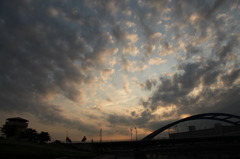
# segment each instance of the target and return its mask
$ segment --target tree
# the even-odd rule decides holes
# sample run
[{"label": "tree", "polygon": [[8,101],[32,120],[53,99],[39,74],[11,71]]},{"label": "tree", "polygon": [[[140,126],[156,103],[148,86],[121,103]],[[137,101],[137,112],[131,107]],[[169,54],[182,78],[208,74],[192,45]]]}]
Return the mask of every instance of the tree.
[{"label": "tree", "polygon": [[72,143],[71,139],[67,136],[66,139],[66,143]]},{"label": "tree", "polygon": [[31,141],[44,143],[52,140],[48,132],[41,132],[39,135],[36,130],[31,128],[23,129],[21,128],[20,130],[18,127],[11,125],[6,125],[6,124],[1,127],[1,129],[2,135],[6,137],[4,138],[9,138],[22,139]]},{"label": "tree", "polygon": [[1,126],[2,135],[3,135],[7,138],[14,136],[16,132],[16,128],[13,126],[5,125],[4,124],[2,128]]},{"label": "tree", "polygon": [[81,142],[85,142],[87,139],[85,135],[82,140],[81,141]]},{"label": "tree", "polygon": [[38,141],[39,139],[37,138],[39,138],[38,134],[36,130],[31,128],[29,128],[27,129],[21,133],[20,138],[25,139],[32,141]]},{"label": "tree", "polygon": [[39,141],[43,143],[50,141],[51,141],[51,140],[50,136],[48,132],[41,132],[39,135]]}]

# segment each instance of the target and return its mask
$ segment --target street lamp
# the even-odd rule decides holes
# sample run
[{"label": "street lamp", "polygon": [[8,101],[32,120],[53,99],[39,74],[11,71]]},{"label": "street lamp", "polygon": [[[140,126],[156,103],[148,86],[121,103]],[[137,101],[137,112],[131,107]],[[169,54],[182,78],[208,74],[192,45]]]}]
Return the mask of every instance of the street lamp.
[{"label": "street lamp", "polygon": [[131,142],[132,140],[132,128],[130,128],[131,136]]},{"label": "street lamp", "polygon": [[137,140],[137,128],[135,126],[136,138],[136,142]]},{"label": "street lamp", "polygon": [[100,130],[100,144],[102,141],[102,127]]}]

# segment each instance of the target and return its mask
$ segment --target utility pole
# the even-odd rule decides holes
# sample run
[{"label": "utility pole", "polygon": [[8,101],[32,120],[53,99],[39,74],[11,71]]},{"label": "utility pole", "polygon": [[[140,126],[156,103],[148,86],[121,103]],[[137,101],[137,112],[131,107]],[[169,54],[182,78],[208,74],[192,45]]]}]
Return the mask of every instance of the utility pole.
[{"label": "utility pole", "polygon": [[131,142],[132,140],[132,128],[130,128],[131,136]]},{"label": "utility pole", "polygon": [[102,141],[102,127],[100,130],[100,144]]},{"label": "utility pole", "polygon": [[137,128],[135,126],[136,136],[136,142],[138,140],[137,137]]}]

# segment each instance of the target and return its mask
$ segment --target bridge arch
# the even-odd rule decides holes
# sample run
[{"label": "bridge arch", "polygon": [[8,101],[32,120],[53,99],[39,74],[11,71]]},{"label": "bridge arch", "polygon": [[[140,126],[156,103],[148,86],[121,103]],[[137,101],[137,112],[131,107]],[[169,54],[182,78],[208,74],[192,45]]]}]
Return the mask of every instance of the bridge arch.
[{"label": "bridge arch", "polygon": [[181,119],[172,123],[166,125],[156,130],[142,139],[143,140],[149,140],[153,139],[153,138],[167,129],[177,124],[187,121],[202,119],[213,120],[221,121],[224,122],[229,123],[236,126],[240,126],[240,116],[232,115],[233,114],[219,113],[203,113],[205,114],[200,114],[191,116],[186,118]]}]

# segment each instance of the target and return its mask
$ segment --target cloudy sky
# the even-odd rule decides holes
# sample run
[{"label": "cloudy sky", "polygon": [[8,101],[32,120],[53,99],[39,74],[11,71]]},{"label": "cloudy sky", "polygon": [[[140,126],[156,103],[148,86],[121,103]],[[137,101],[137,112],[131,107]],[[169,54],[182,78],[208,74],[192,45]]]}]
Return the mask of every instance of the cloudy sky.
[{"label": "cloudy sky", "polygon": [[34,0],[22,0],[8,1],[0,1],[0,125],[4,124],[6,118],[17,116],[30,120],[29,126],[39,131],[48,131],[53,139],[65,140],[67,130],[72,140],[80,140],[85,135],[89,139],[99,140],[99,130],[103,129],[103,139],[107,140],[124,139],[130,139],[130,129],[137,127],[140,138],[171,121],[179,119],[187,115],[210,112],[222,112],[240,115],[240,3],[236,0],[99,0],[50,0],[46,1]]}]

